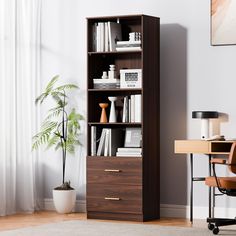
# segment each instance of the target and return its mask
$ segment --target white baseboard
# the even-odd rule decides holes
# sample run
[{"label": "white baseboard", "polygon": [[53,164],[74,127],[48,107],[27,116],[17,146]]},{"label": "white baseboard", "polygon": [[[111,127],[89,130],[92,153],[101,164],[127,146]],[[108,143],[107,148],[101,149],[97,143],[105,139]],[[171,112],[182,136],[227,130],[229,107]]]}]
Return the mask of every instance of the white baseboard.
[{"label": "white baseboard", "polygon": [[[161,204],[160,207],[160,213],[161,217],[182,218],[189,218],[189,206],[183,205],[165,204]],[[230,208],[216,207],[215,210],[215,216],[219,217],[223,217],[234,218],[236,215],[236,208]],[[208,216],[208,207],[194,207],[193,212],[193,218],[198,219],[206,219]],[[86,212],[86,201],[84,200],[77,200],[73,212]],[[53,199],[47,199],[49,198],[45,199],[44,198],[43,207],[44,210],[54,211],[55,209],[53,202]]]},{"label": "white baseboard", "polygon": [[[84,200],[76,200],[75,209],[74,207],[73,212],[86,212],[86,201]],[[55,211],[54,202],[53,204],[53,199],[46,198],[45,200],[44,198],[43,209],[46,210],[51,211]]]}]

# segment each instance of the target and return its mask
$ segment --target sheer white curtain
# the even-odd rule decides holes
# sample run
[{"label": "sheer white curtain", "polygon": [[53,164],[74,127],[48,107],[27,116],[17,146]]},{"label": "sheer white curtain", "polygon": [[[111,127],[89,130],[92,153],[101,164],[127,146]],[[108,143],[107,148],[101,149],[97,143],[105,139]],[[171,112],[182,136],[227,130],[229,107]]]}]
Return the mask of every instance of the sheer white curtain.
[{"label": "sheer white curtain", "polygon": [[37,153],[31,153],[31,138],[36,131],[38,113],[34,104],[34,99],[38,93],[39,83],[40,29],[40,18],[41,0],[0,0],[0,215],[6,215],[24,211],[32,212],[36,207],[35,175],[36,171]]}]

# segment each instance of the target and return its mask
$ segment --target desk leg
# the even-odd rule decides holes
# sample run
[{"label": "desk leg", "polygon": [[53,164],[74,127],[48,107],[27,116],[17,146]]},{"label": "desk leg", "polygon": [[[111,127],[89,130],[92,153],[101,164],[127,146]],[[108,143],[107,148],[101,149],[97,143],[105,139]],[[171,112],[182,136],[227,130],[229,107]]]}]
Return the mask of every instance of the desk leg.
[{"label": "desk leg", "polygon": [[191,179],[190,194],[190,221],[192,224],[193,220],[193,155],[194,154],[190,153],[190,163]]},{"label": "desk leg", "polygon": [[[212,201],[212,189],[213,188],[209,187],[209,218],[211,218],[211,214],[212,215],[211,213]],[[211,167],[211,154],[209,154],[209,176],[213,175],[212,174]]]}]

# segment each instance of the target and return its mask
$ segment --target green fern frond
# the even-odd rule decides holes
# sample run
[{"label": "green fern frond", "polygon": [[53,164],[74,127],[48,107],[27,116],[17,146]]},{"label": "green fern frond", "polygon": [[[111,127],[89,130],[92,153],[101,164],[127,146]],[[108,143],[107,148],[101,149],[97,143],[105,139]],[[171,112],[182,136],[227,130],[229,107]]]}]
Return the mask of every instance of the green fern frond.
[{"label": "green fern frond", "polygon": [[47,149],[48,149],[55,145],[60,141],[60,137],[59,136],[54,134],[48,141],[47,144],[48,142]]},{"label": "green fern frond", "polygon": [[80,88],[76,85],[72,84],[66,84],[61,86],[60,86],[56,88],[55,87],[55,91],[59,91],[71,89],[76,89]]},{"label": "green fern frond", "polygon": [[47,93],[50,93],[52,90],[54,85],[57,81],[59,79],[59,75],[57,75],[53,77],[46,87],[46,89],[45,89]]},{"label": "green fern frond", "polygon": [[58,109],[48,114],[48,116],[44,119],[46,120],[50,120],[50,119],[58,117],[61,113],[62,111],[61,107],[60,109]]}]

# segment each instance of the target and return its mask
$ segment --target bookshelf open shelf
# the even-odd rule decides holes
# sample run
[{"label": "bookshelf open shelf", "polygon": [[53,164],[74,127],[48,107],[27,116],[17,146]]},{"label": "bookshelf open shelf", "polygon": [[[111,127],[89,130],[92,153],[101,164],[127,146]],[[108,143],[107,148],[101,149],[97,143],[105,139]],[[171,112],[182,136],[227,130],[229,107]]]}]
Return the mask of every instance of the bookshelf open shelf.
[{"label": "bookshelf open shelf", "polygon": [[[127,15],[125,16],[111,16],[93,17],[87,18],[87,100],[87,113],[88,115],[87,132],[87,218],[124,220],[143,221],[160,218],[160,149],[159,124],[160,120],[159,81],[159,75],[160,25],[159,18],[145,15]],[[142,140],[141,147],[136,148],[141,150],[141,157],[135,154],[131,154],[126,156],[117,156],[112,153],[110,156],[106,156],[96,155],[100,152],[95,152],[92,143],[94,132],[94,128],[98,139],[101,138],[101,134],[104,129],[111,130],[116,130],[124,132],[129,129],[141,130]],[[141,50],[129,51],[116,51],[98,52],[94,51],[94,27],[97,22],[117,22],[121,25],[122,37],[122,41],[127,41],[129,37],[130,32],[141,32]],[[111,64],[114,64],[118,75],[121,69],[142,69],[142,87],[134,89],[119,88],[99,89],[94,89],[93,78],[101,78],[103,71],[108,71]],[[141,122],[122,122],[122,109],[124,97],[141,96]],[[109,119],[110,107],[109,96],[115,96],[121,98],[116,102],[117,115],[117,122],[111,123],[100,123],[101,109],[98,103],[108,103],[109,107],[105,111]],[[125,138],[119,140],[124,143],[118,149],[123,150]]]},{"label": "bookshelf open shelf", "polygon": [[93,125],[100,126],[107,126],[105,127],[114,126],[124,126],[122,127],[131,126],[140,126],[143,124],[141,123],[136,123],[132,122],[134,123],[128,122],[124,122],[108,123],[92,122],[88,122],[89,127],[90,126],[95,126]]},{"label": "bookshelf open shelf", "polygon": [[107,55],[112,54],[138,54],[142,53],[142,50],[137,50],[133,51],[118,51],[104,52],[89,52],[87,53],[91,56],[92,55],[105,55],[109,54]]},{"label": "bookshelf open shelf", "polygon": [[[98,158],[102,158],[100,159],[105,158],[131,158],[136,159],[137,158],[141,160],[142,158],[143,157],[138,157],[137,155],[137,157],[123,156],[122,157],[112,156],[107,157],[101,156],[95,156]],[[88,156],[88,158],[94,158],[94,156]]]},{"label": "bookshelf open shelf", "polygon": [[120,93],[124,92],[137,93],[141,93],[142,91],[142,89],[129,89],[121,88],[123,89],[119,88],[115,88],[117,89],[88,89],[88,92],[102,92],[100,93],[107,92],[120,92]]}]

